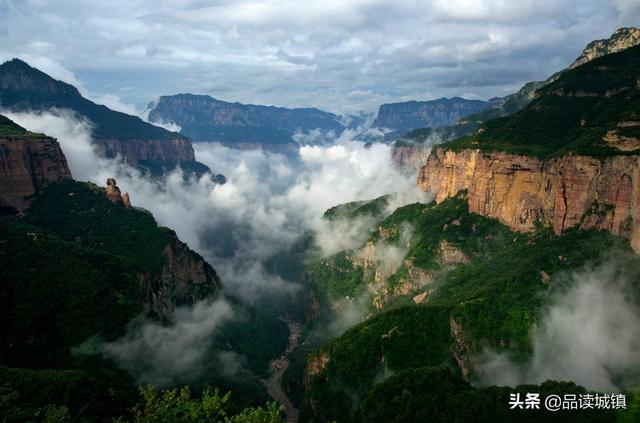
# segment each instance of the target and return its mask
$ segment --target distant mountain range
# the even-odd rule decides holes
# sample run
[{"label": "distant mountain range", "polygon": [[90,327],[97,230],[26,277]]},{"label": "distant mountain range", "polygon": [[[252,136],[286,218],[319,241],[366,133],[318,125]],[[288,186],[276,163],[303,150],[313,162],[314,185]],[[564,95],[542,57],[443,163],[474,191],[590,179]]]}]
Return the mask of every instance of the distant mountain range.
[{"label": "distant mountain range", "polygon": [[[234,103],[219,100],[207,95],[178,94],[170,96],[163,96],[148,105],[145,112],[150,122],[166,125],[177,125],[181,134],[199,142],[219,142],[225,145],[240,148],[254,148],[258,147],[280,151],[297,148],[300,143],[307,143],[313,139],[314,131],[336,136],[345,130],[359,127],[365,124],[367,118],[364,114],[341,116],[314,108],[289,108],[270,106]],[[445,98],[428,101],[413,101],[381,105],[372,128],[390,130],[400,135],[412,129],[428,126],[440,127],[455,124],[459,119],[496,105],[491,101],[468,100],[457,97],[451,99]]]},{"label": "distant mountain range", "polygon": [[470,100],[457,97],[425,101],[412,101],[380,105],[377,117],[372,127],[383,128],[406,132],[414,129],[428,127],[437,128],[454,124],[461,118],[491,107],[491,102],[476,100]]},{"label": "distant mountain range", "polygon": [[170,96],[163,96],[148,106],[148,118],[150,122],[174,124],[180,126],[180,133],[196,141],[205,142],[219,142],[226,145],[243,148],[261,146],[266,148],[279,150],[298,145],[298,135],[303,136],[311,131],[318,130],[339,135],[348,125],[337,115],[314,108],[296,108],[292,109],[280,107],[224,102],[207,95],[179,94]]},{"label": "distant mountain range", "polygon": [[200,175],[211,170],[203,164],[195,161],[194,151],[190,140],[185,136],[145,122],[138,117],[115,111],[84,98],[75,87],[53,78],[17,58],[0,65],[0,109],[16,112],[34,112],[54,109],[68,109],[89,120],[93,124],[92,139],[98,153],[106,158],[115,158],[118,154],[133,166],[149,170],[153,173],[161,173],[172,169],[179,165],[185,170]]}]

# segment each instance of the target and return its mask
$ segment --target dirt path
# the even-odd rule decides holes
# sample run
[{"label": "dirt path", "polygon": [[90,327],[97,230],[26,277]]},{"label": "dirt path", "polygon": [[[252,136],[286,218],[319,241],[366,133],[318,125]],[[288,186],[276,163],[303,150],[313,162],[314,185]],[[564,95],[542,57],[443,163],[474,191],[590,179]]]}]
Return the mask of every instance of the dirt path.
[{"label": "dirt path", "polygon": [[267,388],[267,392],[274,400],[279,402],[284,406],[285,412],[288,422],[293,423],[297,423],[299,416],[299,411],[295,408],[282,388],[280,383],[282,376],[289,365],[288,355],[297,347],[301,330],[301,324],[291,321],[286,321],[290,332],[288,346],[281,356],[271,362],[270,366],[272,370],[272,375],[264,382]]}]

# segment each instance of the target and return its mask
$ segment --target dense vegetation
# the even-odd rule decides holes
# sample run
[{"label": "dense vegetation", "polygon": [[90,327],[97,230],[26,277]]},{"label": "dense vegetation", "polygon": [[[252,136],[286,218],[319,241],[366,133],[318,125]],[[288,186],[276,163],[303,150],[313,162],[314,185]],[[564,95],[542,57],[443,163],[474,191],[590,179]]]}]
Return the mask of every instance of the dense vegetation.
[{"label": "dense vegetation", "polygon": [[[427,204],[416,203],[400,207],[387,217],[379,213],[384,197],[368,202],[354,202],[330,209],[324,214],[327,219],[357,219],[364,216],[377,217],[378,223],[368,240],[375,244],[382,241],[388,244],[398,244],[406,232],[411,232],[405,259],[410,265],[424,270],[435,271],[443,268],[440,258],[441,242],[446,241],[467,255],[483,252],[490,245],[500,245],[504,239],[512,234],[509,229],[495,220],[469,213],[463,193],[460,196],[446,200],[440,204],[433,203]],[[362,267],[356,263],[361,250],[353,250],[340,252],[332,256],[309,261],[306,268],[306,277],[318,290],[322,297],[334,301],[347,297],[354,299],[365,291],[371,275],[365,275]],[[398,270],[386,280],[386,288],[393,288],[402,280],[408,278],[408,266],[404,261]]]},{"label": "dense vegetation", "polygon": [[[424,304],[414,305],[410,298],[421,290],[409,292],[408,299],[392,301],[380,312],[370,308],[371,317],[334,340],[314,349],[306,344],[303,354],[292,356],[292,365],[284,379],[290,393],[295,389],[306,389],[305,396],[293,395],[302,407],[304,418],[326,421],[408,421],[441,419],[467,421],[474,415],[481,421],[509,421],[515,417],[505,408],[510,388],[473,388],[463,381],[453,358],[454,342],[464,344],[463,356],[468,358],[488,347],[498,350],[508,350],[517,360],[526,360],[530,355],[530,332],[550,294],[567,288],[572,282],[569,273],[586,265],[595,266],[610,260],[614,251],[616,266],[632,277],[635,295],[640,295],[640,258],[631,252],[628,240],[603,232],[571,230],[558,237],[548,228],[540,227],[530,234],[516,233],[495,220],[469,213],[465,198],[462,193],[439,204],[411,204],[400,208],[379,222],[368,241],[394,243],[400,240],[401,229],[409,223],[413,230],[405,258],[411,265],[433,272],[433,281],[422,289],[427,295]],[[308,263],[307,274],[319,297],[334,301],[347,296],[352,299],[368,290],[366,276],[349,258],[358,254],[357,249]],[[523,421],[613,421],[618,417],[608,411],[600,414],[573,414],[555,418],[544,413],[522,417]],[[465,254],[468,261],[445,267],[439,258],[441,241],[446,241]],[[535,391],[554,393],[579,389],[570,384],[546,383]],[[404,264],[384,282],[388,290],[408,276],[407,268]],[[366,203],[344,206],[342,216],[365,207]],[[319,341],[314,331],[307,339],[309,345]],[[460,332],[452,336],[454,323]],[[430,374],[433,380],[421,378]],[[337,208],[329,216],[335,216]]]},{"label": "dense vegetation", "polygon": [[380,382],[395,372],[415,367],[444,365],[453,368],[449,352],[450,342],[447,310],[435,307],[410,307],[391,311],[383,315],[377,316],[351,329],[335,341],[313,353],[309,359],[310,363],[317,362],[318,374],[310,377],[308,393],[309,402],[305,404],[305,412],[309,413],[311,408],[326,421],[337,420],[343,421],[343,417],[358,404],[358,400],[376,383]]},{"label": "dense vegetation", "polygon": [[[7,422],[27,420],[27,415],[39,421],[46,415],[64,420],[69,414],[75,419],[106,420],[119,415],[128,415],[127,409],[133,406],[134,381],[113,363],[85,348],[76,348],[89,339],[110,341],[124,335],[130,321],[143,311],[139,289],[139,273],[158,275],[164,263],[163,251],[175,234],[167,228],[159,227],[150,213],[110,202],[105,195],[105,190],[94,185],[69,181],[52,183],[38,196],[31,209],[22,218],[6,217],[0,220],[0,335],[0,366],[0,384],[1,406]],[[285,324],[273,316],[230,299],[235,308],[236,319],[219,333],[202,377],[192,383],[197,393],[212,385],[234,393],[229,401],[229,411],[240,412],[245,405],[261,405],[268,399],[260,378],[268,374],[268,362],[282,352],[287,342],[288,332]],[[237,353],[244,369],[232,381],[227,378],[216,363],[217,350]]]},{"label": "dense vegetation", "polygon": [[0,136],[16,136],[27,135],[28,131],[16,124],[5,116],[0,115]]},{"label": "dense vegetation", "polygon": [[432,421],[477,422],[481,423],[510,422],[617,422],[620,414],[613,410],[567,410],[555,412],[548,411],[542,406],[540,410],[511,410],[508,404],[509,394],[520,393],[522,397],[531,392],[539,393],[542,399],[547,395],[580,394],[586,393],[585,389],[572,383],[548,381],[540,385],[523,385],[515,388],[503,387],[474,388],[444,367],[423,367],[404,371],[392,376],[369,391],[359,405],[352,422],[405,422]]},{"label": "dense vegetation", "polygon": [[[465,136],[470,135],[478,129],[479,123],[475,121],[465,121],[454,125],[437,128],[421,128],[410,131],[402,135],[395,143],[395,147],[409,147],[417,145],[431,145],[449,141]],[[489,111],[494,109],[485,109]]]},{"label": "dense vegetation", "polygon": [[[284,423],[281,407],[276,403],[269,403],[264,406],[250,407],[237,411],[232,405],[230,392],[222,396],[218,390],[206,389],[199,395],[193,396],[189,387],[158,392],[151,386],[144,386],[139,389],[140,398],[137,404],[131,400],[127,408],[117,407],[117,400],[112,390],[108,396],[98,380],[88,377],[79,371],[38,371],[19,369],[8,369],[0,367],[0,414],[3,422],[28,422],[59,423],[102,421],[112,421],[118,423],[196,423],[203,422],[228,423]],[[125,393],[133,400],[134,392]]]},{"label": "dense vegetation", "polygon": [[159,227],[150,213],[139,210],[115,205],[107,199],[104,189],[94,185],[69,181],[65,181],[49,185],[40,195],[27,214],[26,221],[52,232],[65,241],[72,241],[82,246],[99,250],[118,256],[121,261],[128,262],[142,270],[153,272],[159,272],[162,266],[164,249],[175,234],[167,228]]},{"label": "dense vegetation", "polygon": [[323,218],[330,220],[351,220],[366,216],[370,216],[376,218],[381,218],[389,202],[389,195],[384,195],[373,200],[355,201],[332,207],[325,211]]},{"label": "dense vegetation", "polygon": [[486,151],[505,151],[513,153],[546,157],[571,153],[593,155],[630,154],[605,144],[603,138],[608,131],[615,130],[625,136],[638,137],[638,127],[617,127],[621,122],[637,121],[640,108],[640,89],[636,83],[640,73],[640,45],[616,53],[603,56],[561,74],[558,79],[538,89],[536,99],[523,109],[509,116],[485,122],[479,134],[447,143],[445,147],[456,150],[467,148],[479,148]]},{"label": "dense vegetation", "polygon": [[233,412],[230,406],[230,394],[221,395],[218,390],[206,389],[199,398],[193,398],[188,387],[184,387],[179,390],[174,389],[165,391],[159,394],[150,385],[140,388],[140,393],[144,400],[144,404],[138,404],[133,410],[131,419],[120,418],[115,422],[122,423],[130,422],[135,423],[197,423],[201,422],[222,423],[285,423],[280,406],[276,403],[272,402],[263,407],[255,407],[247,408],[238,413]]}]

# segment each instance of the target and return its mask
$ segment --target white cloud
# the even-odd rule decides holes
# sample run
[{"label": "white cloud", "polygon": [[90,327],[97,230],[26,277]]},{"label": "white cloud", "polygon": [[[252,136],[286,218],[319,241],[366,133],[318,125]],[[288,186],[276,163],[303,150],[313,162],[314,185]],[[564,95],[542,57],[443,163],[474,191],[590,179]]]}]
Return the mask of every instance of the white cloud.
[{"label": "white cloud", "polygon": [[486,351],[479,361],[480,374],[486,384],[513,385],[528,383],[537,384],[550,379],[572,381],[587,388],[606,392],[617,391],[637,385],[640,365],[640,309],[634,301],[630,283],[619,270],[625,268],[616,259],[595,268],[587,268],[567,276],[567,289],[555,293],[547,307],[543,312],[539,326],[532,331],[532,345],[533,353],[530,363],[516,364],[509,355]]},{"label": "white cloud", "polygon": [[89,95],[87,96],[90,100],[94,102],[105,106],[113,110],[119,111],[128,114],[133,115],[137,115],[138,111],[135,105],[123,102],[119,96],[111,94],[98,95],[100,96]]},{"label": "white cloud", "polygon": [[330,225],[321,218],[327,209],[338,204],[356,200],[366,200],[392,193],[394,206],[416,201],[426,201],[429,197],[416,187],[414,177],[402,173],[391,161],[391,146],[379,144],[366,148],[363,143],[351,141],[348,132],[333,145],[300,147],[300,160],[261,151],[241,151],[207,143],[195,144],[196,157],[216,172],[224,174],[229,182],[218,186],[207,177],[184,183],[182,173],[174,172],[160,182],[151,180],[119,162],[96,157],[91,147],[90,125],[68,112],[58,110],[39,114],[9,113],[9,117],[30,130],[42,132],[58,138],[75,179],[87,180],[103,186],[108,177],[115,177],[122,191],[128,191],[133,205],[150,210],[158,222],[175,230],[180,238],[203,255],[215,267],[230,290],[250,301],[263,294],[273,292],[291,292],[296,289],[291,283],[267,272],[264,268],[265,261],[275,254],[287,251],[305,230],[318,230],[320,243],[327,255],[340,249],[357,247],[368,235],[372,222],[366,220],[341,226]]},{"label": "white cloud", "polygon": [[171,323],[167,325],[152,321],[142,321],[134,322],[133,328],[121,339],[100,346],[104,354],[120,363],[141,383],[148,383],[158,386],[168,386],[193,380],[201,374],[206,365],[205,358],[219,328],[234,317],[231,305],[224,300],[220,299],[212,302],[202,301],[189,308],[177,308],[171,318]]}]

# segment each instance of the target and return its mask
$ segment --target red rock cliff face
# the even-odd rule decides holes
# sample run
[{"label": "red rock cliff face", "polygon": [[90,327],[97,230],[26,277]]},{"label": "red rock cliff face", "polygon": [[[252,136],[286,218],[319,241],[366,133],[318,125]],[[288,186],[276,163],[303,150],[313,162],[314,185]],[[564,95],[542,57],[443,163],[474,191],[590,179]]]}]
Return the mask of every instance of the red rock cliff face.
[{"label": "red rock cliff face", "polygon": [[93,141],[96,147],[96,152],[100,155],[107,158],[115,158],[118,154],[129,163],[135,165],[140,161],[149,161],[159,163],[174,163],[184,161],[195,161],[195,156],[194,151],[190,140],[182,138],[168,140],[130,140],[108,139],[96,139]]},{"label": "red rock cliff face", "polygon": [[71,179],[71,174],[64,156],[57,141],[53,138],[42,136],[17,136],[15,137],[0,137],[0,208],[10,210],[22,211],[29,207],[36,193],[48,183],[63,179]]},{"label": "red rock cliff face", "polygon": [[570,155],[544,160],[533,157],[503,153],[483,153],[477,150],[449,151],[439,148],[434,150],[420,171],[417,182],[419,187],[436,194],[436,201],[440,202],[464,189],[468,190],[468,202],[470,211],[497,219],[518,231],[532,230],[536,221],[551,224],[556,234],[573,227],[603,230],[629,238],[634,251],[640,252],[640,156],[615,156],[600,158]]}]

